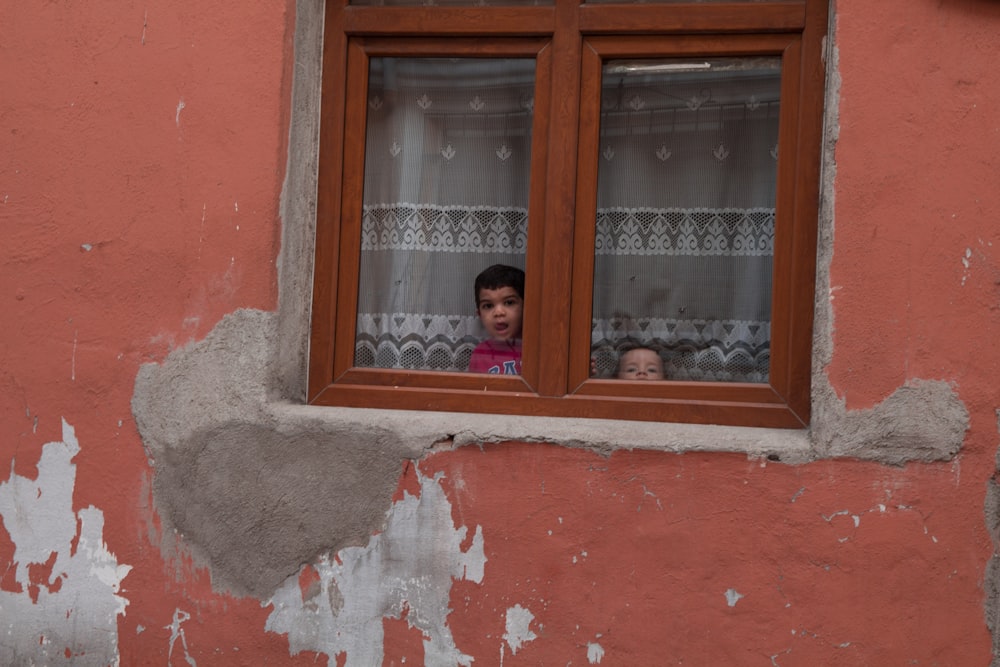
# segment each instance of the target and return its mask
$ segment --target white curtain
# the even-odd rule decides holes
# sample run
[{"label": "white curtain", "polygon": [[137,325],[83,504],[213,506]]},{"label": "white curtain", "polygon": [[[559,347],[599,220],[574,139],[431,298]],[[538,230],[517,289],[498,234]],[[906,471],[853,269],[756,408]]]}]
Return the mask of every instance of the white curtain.
[{"label": "white curtain", "polygon": [[603,79],[592,341],[598,373],[613,376],[618,348],[625,345],[645,344],[661,352],[669,379],[765,382],[768,371],[780,74],[779,58],[702,60],[611,61],[605,65]]},{"label": "white curtain", "polygon": [[[653,345],[665,360],[668,378],[759,382],[767,380],[780,69],[776,61],[736,59],[696,62],[610,62],[605,67],[602,110],[592,342],[599,375],[612,376],[622,343]],[[500,262],[524,268],[535,63],[529,59],[422,59],[372,58],[370,74],[356,364],[362,366],[464,371],[473,347],[484,335],[476,316],[472,280],[485,267]]]}]

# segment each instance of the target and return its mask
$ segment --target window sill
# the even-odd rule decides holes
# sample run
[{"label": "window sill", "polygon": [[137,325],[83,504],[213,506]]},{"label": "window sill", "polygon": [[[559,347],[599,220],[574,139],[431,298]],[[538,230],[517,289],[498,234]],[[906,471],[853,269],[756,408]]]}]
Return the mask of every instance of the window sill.
[{"label": "window sill", "polygon": [[272,403],[269,408],[280,421],[319,420],[340,430],[367,429],[376,423],[380,428],[398,433],[401,441],[421,444],[424,450],[442,446],[455,447],[471,444],[507,442],[543,442],[593,450],[606,455],[618,450],[637,449],[670,452],[716,452],[743,453],[750,457],[793,463],[815,459],[815,451],[807,429],[798,430],[597,419],[497,415],[492,414],[315,406],[286,403]]}]

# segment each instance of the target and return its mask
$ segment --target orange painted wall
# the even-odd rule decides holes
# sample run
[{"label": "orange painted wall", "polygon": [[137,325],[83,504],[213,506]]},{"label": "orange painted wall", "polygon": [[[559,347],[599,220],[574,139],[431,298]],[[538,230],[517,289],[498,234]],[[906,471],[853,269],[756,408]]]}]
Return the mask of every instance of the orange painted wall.
[{"label": "orange painted wall", "polygon": [[[482,527],[486,560],[483,582],[455,581],[448,623],[457,646],[481,665],[591,664],[598,644],[604,665],[987,665],[992,643],[984,615],[986,566],[993,549],[984,519],[987,484],[996,469],[999,348],[993,344],[1000,315],[1000,187],[1000,80],[993,71],[1000,58],[1000,5],[989,0],[845,2],[835,2],[840,88],[831,294],[835,328],[828,379],[850,409],[870,408],[910,378],[950,381],[971,415],[963,450],[953,462],[892,467],[853,461],[825,461],[797,466],[751,461],[740,455],[618,452],[608,457],[550,445],[511,443],[434,454],[418,464],[421,476],[441,472],[456,526]],[[238,308],[276,309],[281,197],[290,118],[292,2],[247,1],[236,6],[180,0],[169,4],[28,2],[6,6],[0,18],[0,258],[0,293],[6,302],[0,346],[0,467],[33,480],[44,444],[62,439],[61,420],[72,424],[80,442],[72,509],[100,508],[108,550],[131,567],[120,588],[129,605],[118,623],[121,664],[323,664],[328,656],[306,652],[290,657],[287,638],[264,629],[270,612],[259,601],[213,593],[206,573],[184,558],[164,559],[150,488],[152,471],[131,416],[130,401],[138,367],[208,333],[222,316]],[[422,664],[421,636],[401,620],[385,620],[385,664]],[[532,611],[535,638],[515,652],[504,647],[504,613],[515,604]],[[0,593],[25,594],[12,569],[17,549],[8,529],[0,532]],[[34,598],[61,586],[38,566],[31,572]],[[400,491],[414,489],[412,468],[400,476]]]}]

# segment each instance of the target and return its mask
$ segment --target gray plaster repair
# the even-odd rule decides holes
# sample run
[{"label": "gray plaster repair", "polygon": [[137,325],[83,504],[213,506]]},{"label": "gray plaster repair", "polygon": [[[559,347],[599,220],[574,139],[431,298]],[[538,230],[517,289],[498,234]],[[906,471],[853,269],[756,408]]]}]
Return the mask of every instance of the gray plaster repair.
[{"label": "gray plaster repair", "polygon": [[314,234],[323,4],[320,0],[297,1],[294,78],[287,178],[283,192],[278,312],[239,310],[226,316],[205,339],[173,351],[161,364],[147,364],[138,373],[131,407],[154,472],[154,502],[167,534],[175,530],[198,563],[209,567],[215,587],[266,600],[303,566],[348,547],[362,547],[389,522],[392,496],[405,463],[439,449],[486,442],[527,441],[588,448],[606,454],[621,448],[672,451],[736,451],[796,464],[829,457],[855,457],[895,465],[911,461],[947,460],[959,452],[969,420],[965,407],[947,381],[913,381],[870,410],[848,411],[823,372],[832,354],[832,314],[828,266],[832,258],[834,162],[839,84],[832,38],[828,50],[827,136],[818,262],[813,384],[813,424],[805,431],[611,421],[313,407],[304,404]]},{"label": "gray plaster repair", "polygon": [[[993,658],[989,667],[1000,667],[1000,484],[997,479],[1000,474],[1000,463],[998,463],[998,471],[987,482],[985,510],[986,527],[993,546],[993,552],[985,570],[983,585],[985,592],[984,612],[987,625],[992,635],[992,648]],[[997,410],[997,427],[1000,432],[1000,410]]]}]

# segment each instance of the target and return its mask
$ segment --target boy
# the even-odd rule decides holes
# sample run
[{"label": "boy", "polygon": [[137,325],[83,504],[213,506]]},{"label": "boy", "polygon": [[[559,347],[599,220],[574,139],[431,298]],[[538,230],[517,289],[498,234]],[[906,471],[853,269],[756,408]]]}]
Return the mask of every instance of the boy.
[{"label": "boy", "polygon": [[515,267],[497,264],[487,268],[476,277],[474,285],[477,313],[489,336],[475,348],[470,358],[468,371],[478,373],[521,375],[521,342],[524,284],[524,271]]},{"label": "boy", "polygon": [[620,354],[617,375],[618,379],[647,380],[664,380],[664,365],[663,360],[655,350],[644,346],[636,346],[625,350]]}]

